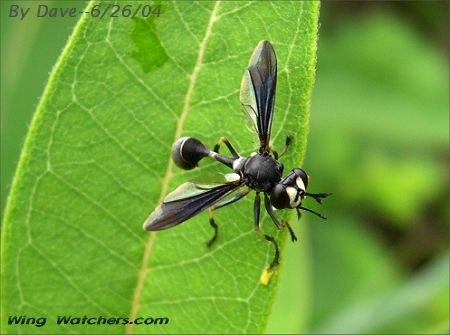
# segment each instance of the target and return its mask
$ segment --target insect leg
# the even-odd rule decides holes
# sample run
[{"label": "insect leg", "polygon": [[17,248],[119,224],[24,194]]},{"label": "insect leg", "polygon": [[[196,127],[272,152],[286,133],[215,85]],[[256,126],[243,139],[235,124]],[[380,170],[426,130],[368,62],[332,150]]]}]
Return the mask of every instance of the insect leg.
[{"label": "insect leg", "polygon": [[277,217],[276,216],[269,198],[265,192],[264,197],[265,207],[272,220],[278,229],[282,229],[283,226],[280,223]]},{"label": "insect leg", "polygon": [[207,242],[207,246],[210,247],[211,247],[214,242],[216,241],[218,234],[218,226],[215,221],[213,217],[214,210],[211,208],[210,207],[209,214],[209,222],[211,226],[214,230],[214,234]]},{"label": "insect leg", "polygon": [[214,216],[214,211],[218,209],[233,203],[241,199],[247,195],[251,190],[250,188],[247,189],[242,191],[238,193],[229,199],[221,202],[209,208],[209,222],[213,229],[214,229],[214,233],[213,237],[209,240],[207,242],[207,247],[211,247],[214,242],[216,241],[218,234],[218,226],[214,219],[213,214]]},{"label": "insect leg", "polygon": [[260,230],[260,192],[256,192],[256,194],[254,202],[254,217],[255,229],[258,233]]},{"label": "insect leg", "polygon": [[293,140],[294,139],[292,135],[290,135],[286,137],[285,146],[283,150],[279,155],[278,158],[280,158],[287,152],[289,147]]},{"label": "insect leg", "polygon": [[279,159],[279,155],[277,151],[272,147],[271,146],[270,150],[273,155],[275,160],[278,160]]},{"label": "insect leg", "polygon": [[219,153],[220,146],[221,144],[225,144],[235,159],[241,158],[239,154],[234,148],[228,140],[227,138],[223,137],[221,137],[218,142],[214,147],[214,152]]},{"label": "insect leg", "polygon": [[273,153],[275,160],[277,160],[283,156],[288,150],[289,147],[293,140],[293,136],[291,135],[290,135],[286,137],[285,147],[281,153],[278,153],[275,149],[271,147],[271,152]]},{"label": "insect leg", "polygon": [[[261,202],[259,192],[257,192],[256,195],[254,205],[255,231],[263,237],[274,245],[275,249],[275,255],[273,260],[263,274],[261,278],[261,283],[262,281],[264,285],[265,280],[263,280],[263,276],[267,276],[272,273],[274,268],[279,265],[279,256],[280,254],[278,245],[274,238],[271,236],[266,234],[260,230],[260,206]],[[267,284],[270,279],[270,276],[269,278],[265,284]]]},{"label": "insect leg", "polygon": [[294,232],[287,221],[283,220],[280,223],[272,207],[272,205],[269,198],[265,192],[265,207],[272,220],[278,229],[282,229],[285,225],[288,228],[292,242],[297,241],[297,237],[296,237]]},{"label": "insect leg", "polygon": [[287,227],[290,234],[291,240],[293,242],[297,241],[297,238],[294,232],[288,222],[284,220],[282,220],[282,225]]}]

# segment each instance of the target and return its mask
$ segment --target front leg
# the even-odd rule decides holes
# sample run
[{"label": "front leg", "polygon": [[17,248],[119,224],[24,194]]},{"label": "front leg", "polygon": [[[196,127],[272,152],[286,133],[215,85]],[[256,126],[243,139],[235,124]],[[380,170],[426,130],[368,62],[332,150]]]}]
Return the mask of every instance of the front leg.
[{"label": "front leg", "polygon": [[285,225],[288,229],[290,234],[291,239],[293,242],[297,241],[297,237],[296,237],[294,232],[287,221],[284,220],[280,223],[277,217],[270,201],[269,197],[265,193],[265,206],[266,210],[274,223],[276,225],[277,229],[282,229]]},{"label": "front leg", "polygon": [[260,278],[260,282],[264,285],[268,285],[273,274],[274,270],[279,264],[279,259],[280,253],[278,245],[275,239],[271,236],[264,233],[260,230],[260,206],[261,202],[259,192],[257,192],[254,203],[254,213],[255,227],[255,231],[263,237],[274,245],[275,249],[275,253],[274,258],[270,264],[263,272]]},{"label": "front leg", "polygon": [[287,221],[283,220],[282,221],[281,223],[282,225],[287,227],[290,234],[291,240],[292,242],[296,242],[297,240],[297,238],[293,230]]}]

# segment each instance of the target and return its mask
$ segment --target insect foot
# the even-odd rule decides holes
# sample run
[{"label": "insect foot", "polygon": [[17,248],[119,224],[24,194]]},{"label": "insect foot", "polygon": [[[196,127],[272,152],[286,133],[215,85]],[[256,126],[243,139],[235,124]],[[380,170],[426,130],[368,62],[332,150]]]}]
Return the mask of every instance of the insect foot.
[{"label": "insect foot", "polygon": [[270,266],[267,266],[263,271],[260,277],[260,283],[265,286],[266,286],[269,284],[272,277],[275,269]]}]

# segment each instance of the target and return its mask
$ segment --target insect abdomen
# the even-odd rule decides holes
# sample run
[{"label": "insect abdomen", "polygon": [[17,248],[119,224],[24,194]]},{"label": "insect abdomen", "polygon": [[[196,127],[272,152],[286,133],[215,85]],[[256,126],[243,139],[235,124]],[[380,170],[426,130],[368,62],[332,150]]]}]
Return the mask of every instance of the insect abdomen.
[{"label": "insect abdomen", "polygon": [[200,160],[205,157],[209,155],[210,151],[203,143],[196,139],[191,137],[182,137],[175,142],[172,148],[172,157],[174,161],[177,166],[183,169],[189,170],[195,168]]}]

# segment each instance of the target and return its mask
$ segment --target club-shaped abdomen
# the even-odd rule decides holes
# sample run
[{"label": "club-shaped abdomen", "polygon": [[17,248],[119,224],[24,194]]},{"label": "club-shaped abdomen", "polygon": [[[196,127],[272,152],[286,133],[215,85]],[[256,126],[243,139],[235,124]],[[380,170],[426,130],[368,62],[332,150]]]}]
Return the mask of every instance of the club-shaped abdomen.
[{"label": "club-shaped abdomen", "polygon": [[196,139],[191,137],[182,137],[175,142],[172,148],[172,157],[174,161],[177,166],[183,169],[188,170],[195,168],[200,160],[205,157],[209,155],[210,151],[203,143]]}]

